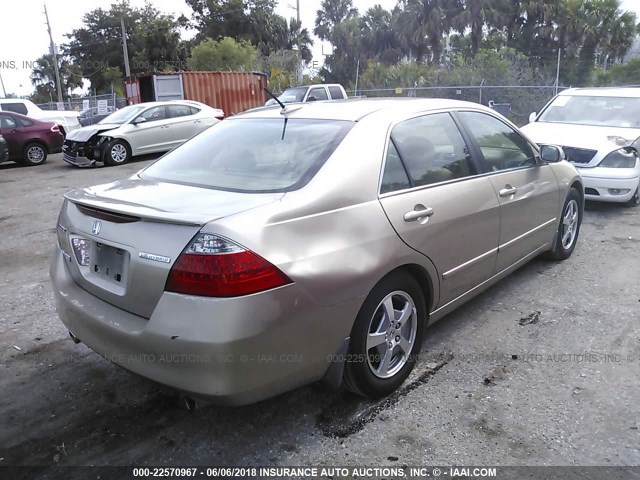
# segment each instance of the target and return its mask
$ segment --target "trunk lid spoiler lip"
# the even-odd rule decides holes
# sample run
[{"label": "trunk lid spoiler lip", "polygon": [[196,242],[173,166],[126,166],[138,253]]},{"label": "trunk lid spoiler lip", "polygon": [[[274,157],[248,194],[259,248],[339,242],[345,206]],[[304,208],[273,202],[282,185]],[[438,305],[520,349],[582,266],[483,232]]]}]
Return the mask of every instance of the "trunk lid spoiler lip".
[{"label": "trunk lid spoiler lip", "polygon": [[[140,217],[142,221],[201,227],[209,223],[222,218],[238,214],[258,207],[262,205],[255,205],[246,209],[231,212],[227,214],[216,215],[212,213],[180,212],[174,212],[158,209],[151,207],[119,200],[113,200],[107,197],[103,197],[90,194],[82,189],[76,189],[62,195],[64,198],[72,203],[88,207],[110,211],[119,214],[131,216]],[[269,202],[265,202],[263,205],[279,199],[274,198]],[[279,197],[281,199],[284,194]]]}]

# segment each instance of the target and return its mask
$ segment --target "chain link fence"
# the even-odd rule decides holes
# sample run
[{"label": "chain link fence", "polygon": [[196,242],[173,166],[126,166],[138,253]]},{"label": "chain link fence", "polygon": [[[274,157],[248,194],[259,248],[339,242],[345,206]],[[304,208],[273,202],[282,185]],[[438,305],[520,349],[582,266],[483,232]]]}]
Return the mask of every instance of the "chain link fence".
[{"label": "chain link fence", "polygon": [[[101,105],[105,105],[110,112],[116,109],[122,108],[127,105],[126,98],[117,96],[116,94],[106,94],[102,95],[98,95],[85,97],[71,98],[61,104],[64,110],[82,111],[91,108],[97,108]],[[39,107],[44,110],[60,110],[57,102],[52,101],[50,102],[38,104]]]},{"label": "chain link fence", "polygon": [[372,97],[403,97],[426,98],[442,98],[469,101],[489,106],[508,118],[517,125],[521,126],[527,123],[531,112],[538,112],[560,91],[569,87],[541,86],[493,86],[478,85],[470,86],[407,87],[376,89],[361,89],[347,92],[349,96]]}]

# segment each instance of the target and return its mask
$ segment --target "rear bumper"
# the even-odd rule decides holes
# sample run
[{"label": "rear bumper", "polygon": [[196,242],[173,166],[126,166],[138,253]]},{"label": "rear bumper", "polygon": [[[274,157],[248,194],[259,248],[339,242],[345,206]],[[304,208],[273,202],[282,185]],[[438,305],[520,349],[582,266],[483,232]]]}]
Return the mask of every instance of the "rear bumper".
[{"label": "rear bumper", "polygon": [[578,169],[582,177],[585,190],[585,199],[588,200],[608,202],[618,202],[623,203],[629,201],[633,196],[639,185],[640,177],[640,165],[635,168],[604,168],[598,167],[586,169]]},{"label": "rear bumper", "polygon": [[326,308],[317,305],[295,284],[270,291],[238,298],[210,298],[164,293],[150,318],[146,319],[120,309],[94,296],[77,285],[72,278],[61,252],[57,248],[50,268],[58,315],[69,331],[93,350],[128,370],[179,390],[223,404],[236,405],[252,403],[322,378],[330,364],[330,360],[348,335],[362,300],[356,300],[336,307]]}]

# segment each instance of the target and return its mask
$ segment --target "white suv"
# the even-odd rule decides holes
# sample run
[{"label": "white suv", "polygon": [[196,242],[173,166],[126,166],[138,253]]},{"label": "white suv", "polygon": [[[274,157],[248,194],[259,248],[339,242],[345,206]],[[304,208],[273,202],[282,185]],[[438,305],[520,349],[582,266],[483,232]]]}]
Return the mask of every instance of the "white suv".
[{"label": "white suv", "polygon": [[586,200],[627,203],[630,207],[640,205],[640,88],[591,88],[587,89],[570,89],[562,92],[547,104],[540,114],[532,113],[528,124],[521,130],[539,145],[562,145],[568,159],[578,168],[584,183]]},{"label": "white suv", "polygon": [[29,100],[23,99],[0,99],[0,111],[8,111],[18,113],[38,120],[55,123],[59,125],[61,132],[65,135],[81,127],[78,119],[79,113],[74,111],[43,110]]}]

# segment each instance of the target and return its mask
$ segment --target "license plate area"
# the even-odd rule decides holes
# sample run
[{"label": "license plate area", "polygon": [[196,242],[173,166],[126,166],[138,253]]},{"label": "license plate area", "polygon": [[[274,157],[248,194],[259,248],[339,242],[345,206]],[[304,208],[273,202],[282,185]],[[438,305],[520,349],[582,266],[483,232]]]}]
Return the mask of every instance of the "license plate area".
[{"label": "license plate area", "polygon": [[107,282],[115,286],[124,287],[126,280],[126,266],[129,262],[129,253],[125,250],[114,247],[97,242],[95,242],[92,251],[90,267],[91,275],[103,282]]}]

